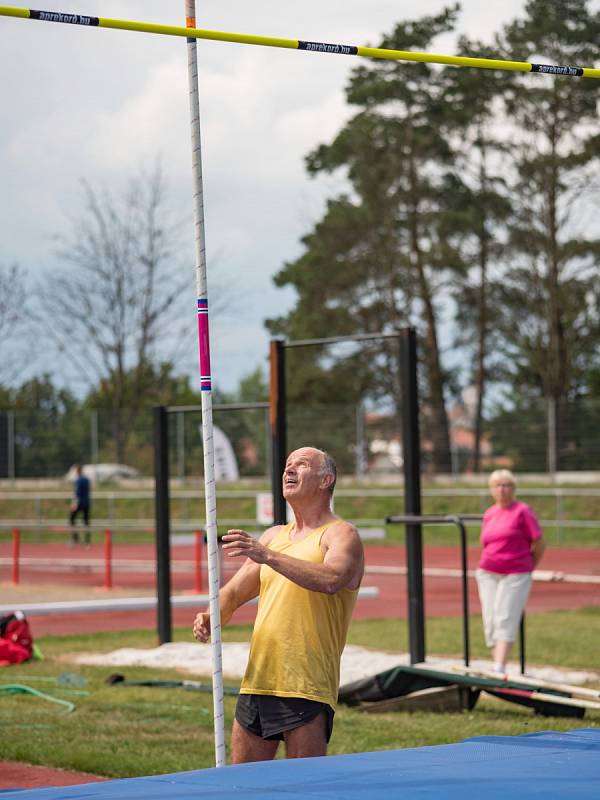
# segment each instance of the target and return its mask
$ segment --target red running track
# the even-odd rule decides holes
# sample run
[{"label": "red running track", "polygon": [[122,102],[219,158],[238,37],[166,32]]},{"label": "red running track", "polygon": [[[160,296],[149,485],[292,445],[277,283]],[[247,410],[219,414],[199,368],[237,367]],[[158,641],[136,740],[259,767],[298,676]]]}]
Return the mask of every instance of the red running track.
[{"label": "red running track", "polygon": [[[52,585],[86,586],[90,588],[89,598],[110,597],[111,591],[103,591],[102,545],[94,545],[88,550],[81,547],[71,549],[64,543],[38,543],[22,545],[21,583],[39,589],[45,584]],[[354,613],[356,619],[407,617],[406,575],[378,573],[377,566],[386,569],[405,567],[405,551],[403,546],[365,545],[367,571],[362,586],[377,586],[379,597],[359,600]],[[156,628],[156,615],[153,610],[37,616],[32,622],[36,636],[139,628]],[[126,589],[147,590],[150,597],[155,592],[154,547],[150,544],[117,544],[113,548],[113,586],[121,596]],[[600,604],[600,583],[564,582],[541,582],[535,581],[527,608],[529,613],[554,609],[569,609]],[[600,576],[600,549],[550,548],[544,554],[542,569],[583,576]],[[439,577],[425,576],[425,612],[427,616],[459,616],[462,611],[460,578],[449,576]],[[193,546],[175,545],[172,549],[172,588],[174,592],[194,592],[193,558]],[[457,547],[424,547],[424,568],[460,569],[460,563]],[[193,609],[173,609],[173,625],[191,625],[194,614]],[[232,622],[252,622],[257,607],[247,606],[237,611]],[[475,581],[469,578],[469,599],[471,612],[476,613],[479,608]],[[480,549],[472,546],[469,550],[469,569],[476,569]],[[0,582],[10,581],[11,569],[4,561],[0,567]],[[0,546],[0,558],[7,559],[10,555],[10,545],[3,542]],[[122,570],[122,561],[137,561],[143,572],[132,563]],[[27,565],[27,558],[39,561],[35,567]],[[51,599],[61,599],[54,594]]]}]

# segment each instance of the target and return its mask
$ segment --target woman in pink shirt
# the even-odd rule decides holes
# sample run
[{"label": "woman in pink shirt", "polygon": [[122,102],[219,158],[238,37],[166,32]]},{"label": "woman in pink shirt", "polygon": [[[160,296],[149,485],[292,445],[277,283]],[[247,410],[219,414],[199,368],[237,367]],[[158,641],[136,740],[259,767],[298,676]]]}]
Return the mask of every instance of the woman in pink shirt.
[{"label": "woman in pink shirt", "polygon": [[490,490],[495,502],[484,514],[481,533],[482,555],[476,575],[481,605],[486,643],[492,650],[495,672],[504,673],[532,582],[532,572],[541,559],[545,546],[536,516],[528,505],[515,499],[516,479],[510,471],[502,469],[492,472],[489,481]]}]

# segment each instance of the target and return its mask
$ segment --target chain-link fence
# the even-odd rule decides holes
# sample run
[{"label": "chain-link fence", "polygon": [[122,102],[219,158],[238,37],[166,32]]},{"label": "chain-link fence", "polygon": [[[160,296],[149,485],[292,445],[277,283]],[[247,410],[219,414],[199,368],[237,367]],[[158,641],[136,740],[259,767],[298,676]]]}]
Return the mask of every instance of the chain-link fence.
[{"label": "chain-link fence", "polygon": [[[152,476],[154,454],[152,408],[132,420],[123,412],[118,420],[108,411],[91,409],[59,415],[54,411],[0,410],[0,478],[63,478],[73,463],[126,466],[141,476]],[[544,473],[550,471],[596,471],[600,464],[600,400],[588,400],[562,404],[554,415],[543,400],[517,409],[498,409],[484,421],[481,445],[480,471],[487,472],[502,465],[520,473]],[[340,474],[360,477],[402,472],[401,424],[397,414],[386,407],[339,403],[288,404],[287,450],[310,444],[328,450],[338,462]],[[240,477],[270,476],[270,433],[267,408],[214,410],[214,423],[230,443]],[[200,411],[175,411],[170,415],[169,432],[170,476],[184,480],[201,476],[203,467]],[[473,471],[474,438],[472,421],[467,411],[449,411],[452,473],[461,474]],[[425,474],[433,474],[432,444],[427,427],[426,415],[422,415],[421,428],[422,469]],[[123,473],[106,468],[106,481]]]},{"label": "chain-link fence", "polygon": [[[143,414],[134,422],[127,420],[127,414],[120,415],[126,422],[119,421],[118,428],[114,416],[109,412],[93,410],[59,414],[53,409],[46,411],[28,411],[20,409],[0,411],[0,477],[12,479],[31,478],[63,478],[73,464],[106,464],[128,466],[134,470],[131,474],[152,474],[153,452],[151,413]],[[125,442],[125,459],[119,458],[117,442]]]},{"label": "chain-link fence", "polygon": [[[121,477],[152,476],[154,468],[154,450],[152,409],[148,409],[133,422],[127,420],[126,411],[117,424],[110,412],[94,410],[82,411],[72,417],[59,418],[53,412],[13,410],[0,411],[0,478],[16,479],[29,478],[60,478],[65,476],[72,465],[77,463],[96,466],[99,480],[108,480]],[[269,473],[268,421],[265,409],[250,409],[236,412],[214,410],[214,423],[231,443],[241,476],[263,476]],[[181,411],[171,415],[169,431],[169,451],[171,476],[183,479],[201,476],[203,462],[200,412]]]}]

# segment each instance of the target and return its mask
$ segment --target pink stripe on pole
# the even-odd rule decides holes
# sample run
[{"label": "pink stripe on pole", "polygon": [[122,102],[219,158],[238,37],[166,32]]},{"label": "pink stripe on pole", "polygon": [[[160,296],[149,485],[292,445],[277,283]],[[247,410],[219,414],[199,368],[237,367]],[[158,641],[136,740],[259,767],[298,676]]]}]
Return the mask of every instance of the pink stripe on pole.
[{"label": "pink stripe on pole", "polygon": [[211,386],[210,350],[209,343],[208,302],[206,299],[198,299],[198,331],[199,343],[200,365],[200,387],[202,391],[211,391]]}]

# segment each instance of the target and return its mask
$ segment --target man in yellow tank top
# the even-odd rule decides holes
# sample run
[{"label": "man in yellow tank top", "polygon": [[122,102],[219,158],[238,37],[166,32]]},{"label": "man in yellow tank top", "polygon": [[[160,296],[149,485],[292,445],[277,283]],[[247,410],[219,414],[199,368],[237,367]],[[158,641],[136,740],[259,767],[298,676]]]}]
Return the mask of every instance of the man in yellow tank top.
[{"label": "man in yellow tank top", "polygon": [[[221,622],[226,625],[237,608],[258,595],[259,601],[246,672],[241,685],[231,739],[231,763],[267,760],[274,758],[280,741],[285,741],[287,758],[325,755],[332,728],[339,684],[340,660],[352,612],[364,570],[364,552],[357,529],[331,512],[331,501],[336,479],[336,464],[327,453],[312,447],[303,447],[288,455],[283,477],[283,494],[294,513],[294,522],[269,528],[258,541],[243,530],[231,530],[222,540],[225,555],[246,557],[244,564],[220,592]],[[210,635],[210,616],[205,610],[196,616],[193,628],[195,638],[206,643]]]}]

